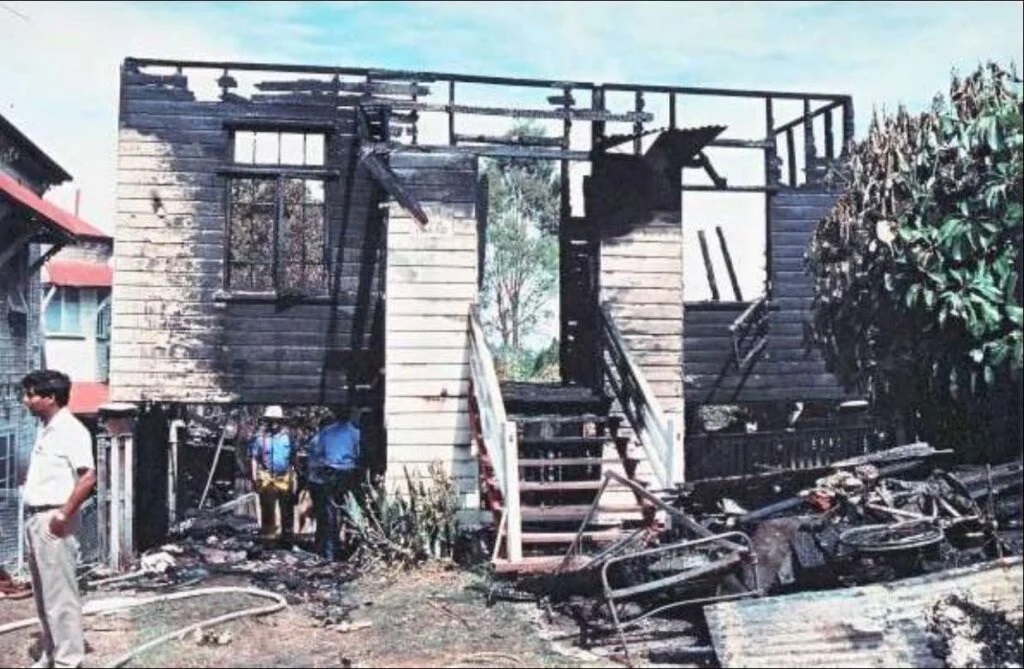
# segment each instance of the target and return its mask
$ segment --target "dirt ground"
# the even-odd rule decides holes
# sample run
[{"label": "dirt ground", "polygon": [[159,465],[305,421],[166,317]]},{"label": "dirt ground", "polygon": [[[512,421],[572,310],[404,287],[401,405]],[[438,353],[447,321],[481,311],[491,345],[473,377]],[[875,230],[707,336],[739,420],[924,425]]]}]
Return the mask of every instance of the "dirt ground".
[{"label": "dirt ground", "polygon": [[[193,634],[148,650],[132,659],[128,666],[167,667],[473,667],[614,667],[623,665],[571,646],[576,633],[570,627],[545,624],[539,608],[533,603],[496,602],[488,608],[483,588],[483,578],[471,572],[435,565],[400,574],[369,574],[343,587],[348,623],[327,626],[312,617],[302,604],[258,618],[245,618],[209,628],[207,635]],[[88,652],[85,666],[105,666],[148,641],[195,622],[233,611],[268,604],[267,600],[243,594],[230,594],[151,604],[117,613],[87,616],[85,624]],[[3,666],[28,666],[38,633],[35,626],[0,635],[0,655]],[[0,625],[35,615],[32,600],[0,600]],[[196,586],[249,585],[244,577],[219,575]],[[129,595],[130,592],[88,592],[85,601]]]}]

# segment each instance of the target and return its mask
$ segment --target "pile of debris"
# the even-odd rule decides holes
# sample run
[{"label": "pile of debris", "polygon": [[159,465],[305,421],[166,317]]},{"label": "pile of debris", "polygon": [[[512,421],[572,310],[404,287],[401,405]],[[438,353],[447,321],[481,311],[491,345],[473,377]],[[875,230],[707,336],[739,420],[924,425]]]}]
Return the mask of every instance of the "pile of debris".
[{"label": "pile of debris", "polygon": [[969,669],[1021,667],[1024,656],[1024,625],[1011,623],[1005,614],[984,608],[965,596],[954,594],[943,598],[936,602],[929,613],[929,630],[935,636],[931,647],[936,656],[944,660],[946,666]]},{"label": "pile of debris", "polygon": [[180,589],[193,586],[213,576],[243,577],[256,587],[282,595],[289,604],[304,606],[312,618],[327,626],[348,623],[350,612],[360,606],[348,598],[345,586],[361,574],[358,562],[330,562],[296,545],[287,547],[259,539],[257,521],[253,515],[238,514],[239,509],[254,501],[251,494],[181,522],[171,530],[171,542],[141,556],[136,569],[124,575],[112,575],[94,569],[83,584],[87,588],[146,590]]},{"label": "pile of debris", "polygon": [[[934,466],[935,459],[946,454],[920,442],[835,463],[814,478],[777,477],[771,487],[749,485],[747,480],[734,480],[732,490],[720,481],[703,489],[699,485],[657,493],[631,486],[639,497],[662,510],[668,529],[633,533],[616,544],[589,555],[580,553],[582,530],[554,574],[523,576],[496,596],[519,599],[531,597],[579,626],[579,644],[592,649],[604,639],[618,643],[628,663],[631,641],[673,637],[679,657],[710,652],[707,638],[699,634],[699,605],[765,595],[881,583],[978,564],[1021,553],[1021,510],[1024,473],[1020,461],[992,467],[948,471]],[[769,495],[758,500],[750,492],[767,489]],[[645,644],[648,657],[652,657],[651,643]]]}]

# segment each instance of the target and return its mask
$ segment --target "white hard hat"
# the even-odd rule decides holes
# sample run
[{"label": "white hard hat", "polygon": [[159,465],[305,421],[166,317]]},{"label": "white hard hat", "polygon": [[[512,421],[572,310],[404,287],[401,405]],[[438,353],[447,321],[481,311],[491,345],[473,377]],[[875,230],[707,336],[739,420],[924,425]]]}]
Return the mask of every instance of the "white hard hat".
[{"label": "white hard hat", "polygon": [[263,418],[268,419],[283,419],[283,411],[280,405],[270,405],[264,410]]}]

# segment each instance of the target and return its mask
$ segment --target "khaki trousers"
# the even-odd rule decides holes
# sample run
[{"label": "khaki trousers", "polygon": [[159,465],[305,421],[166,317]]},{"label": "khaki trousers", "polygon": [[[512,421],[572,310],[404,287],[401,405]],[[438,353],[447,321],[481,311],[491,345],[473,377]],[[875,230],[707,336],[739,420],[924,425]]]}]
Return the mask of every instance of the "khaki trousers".
[{"label": "khaki trousers", "polygon": [[41,512],[28,517],[26,524],[26,537],[34,597],[42,631],[41,641],[42,659],[52,661],[54,667],[80,667],[84,661],[85,649],[82,619],[82,606],[75,573],[78,542],[74,535],[80,524],[77,514],[70,524],[67,537],[57,538],[51,534],[48,525],[53,512]]}]

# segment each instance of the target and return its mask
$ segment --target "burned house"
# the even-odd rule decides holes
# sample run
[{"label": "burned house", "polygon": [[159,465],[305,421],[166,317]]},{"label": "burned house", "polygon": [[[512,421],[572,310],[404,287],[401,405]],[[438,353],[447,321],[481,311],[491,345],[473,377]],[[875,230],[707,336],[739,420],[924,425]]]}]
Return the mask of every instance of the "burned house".
[{"label": "burned house", "polygon": [[[494,512],[503,564],[519,566],[548,546],[565,545],[567,529],[579,526],[609,467],[654,488],[669,488],[691,476],[727,475],[760,464],[776,466],[804,456],[827,460],[862,452],[864,443],[774,442],[719,466],[712,440],[683,441],[690,414],[702,404],[850,399],[801,339],[812,286],[802,272],[803,247],[836,195],[825,187],[823,173],[853,137],[852,101],[843,95],[558,81],[350,68],[127,59],[121,70],[117,224],[110,367],[111,399],[145,406],[140,423],[148,436],[164,434],[174,406],[206,404],[356,405],[374,465],[394,480],[440,460],[458,481],[465,506]],[[479,178],[479,159],[498,156],[556,161],[560,167],[560,385],[500,384],[476,311],[486,226],[486,188]],[[686,219],[685,198],[707,192],[756,196],[756,214],[732,247],[743,244],[747,234],[764,239],[764,276],[753,292],[722,299],[710,271],[712,299],[693,302],[684,283],[685,234],[715,223]],[[136,495],[136,506],[159,507],[167,494],[167,439],[137,446]],[[589,538],[600,543],[625,523],[642,521],[644,508],[626,487],[602,511]],[[691,111],[692,100],[742,100],[751,109],[746,126],[726,127],[721,118]],[[735,183],[718,162],[722,152],[747,152],[761,174],[749,183]],[[552,124],[556,132],[511,140],[486,124],[528,118]]]},{"label": "burned house", "polygon": [[28,455],[34,442],[37,422],[22,405],[21,378],[29,371],[43,365],[44,336],[40,318],[43,298],[40,270],[58,252],[104,235],[93,226],[41,197],[47,190],[72,179],[68,173],[6,118],[0,115],[0,510],[3,528],[0,561],[5,561],[17,554],[18,503],[17,490],[28,466]]}]

